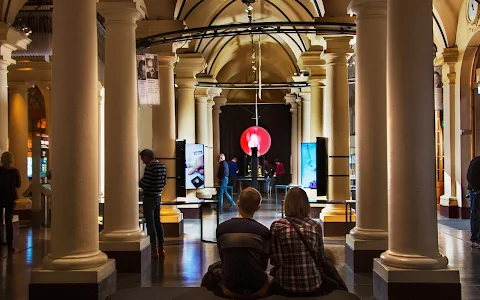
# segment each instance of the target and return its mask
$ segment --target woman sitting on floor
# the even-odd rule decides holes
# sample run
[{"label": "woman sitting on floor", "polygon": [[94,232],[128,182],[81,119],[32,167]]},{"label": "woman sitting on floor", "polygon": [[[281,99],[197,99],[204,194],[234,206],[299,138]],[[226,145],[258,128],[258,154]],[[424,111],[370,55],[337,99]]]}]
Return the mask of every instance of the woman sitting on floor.
[{"label": "woman sitting on floor", "polygon": [[333,256],[326,257],[324,247],[322,229],[321,224],[309,218],[310,206],[306,192],[299,188],[292,188],[287,194],[284,202],[286,218],[275,221],[271,227],[271,252],[270,263],[274,266],[270,274],[274,277],[272,283],[272,293],[290,297],[304,297],[324,295],[336,290],[347,290],[346,286],[331,261]]}]

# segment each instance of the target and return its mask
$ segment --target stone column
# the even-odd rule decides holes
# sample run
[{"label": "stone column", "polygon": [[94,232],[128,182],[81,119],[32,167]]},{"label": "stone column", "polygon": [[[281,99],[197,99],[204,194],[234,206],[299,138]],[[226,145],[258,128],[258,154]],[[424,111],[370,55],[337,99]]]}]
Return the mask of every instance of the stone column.
[{"label": "stone column", "polygon": [[[151,265],[149,239],[145,237],[145,233],[139,228],[138,167],[137,93],[135,33],[136,22],[141,15],[140,9],[135,2],[106,2],[100,1],[97,5],[97,9],[105,19],[106,34],[105,49],[105,151],[105,190],[104,217],[104,228],[100,235],[100,248],[110,257],[116,259],[118,272],[135,272],[140,273]],[[139,254],[146,251],[148,254]]]},{"label": "stone column", "polygon": [[298,150],[297,125],[298,125],[297,114],[298,112],[296,100],[296,95],[285,95],[286,104],[291,106],[290,110],[291,114],[291,172],[291,184],[296,185],[299,183],[298,178]]},{"label": "stone column", "polygon": [[8,113],[8,84],[7,75],[8,71],[7,69],[11,64],[15,64],[15,61],[11,58],[12,51],[19,50],[26,50],[27,46],[32,42],[24,34],[17,31],[11,26],[4,22],[0,22],[0,47],[1,51],[0,68],[0,153],[7,151],[8,147],[9,130],[8,128],[9,124]]},{"label": "stone column", "polygon": [[308,51],[301,54],[300,60],[300,64],[309,71],[308,83],[310,84],[311,100],[311,107],[309,108],[310,122],[310,135],[309,139],[311,142],[315,142],[317,137],[324,137],[324,89],[326,78],[325,61],[321,58],[323,47],[319,46],[312,46]]},{"label": "stone column", "polygon": [[356,207],[357,219],[356,227],[347,236],[345,250],[346,261],[350,269],[357,273],[371,272],[373,265],[373,258],[379,257],[388,247],[388,206],[387,183],[387,151],[386,106],[387,34],[386,21],[387,9],[387,0],[354,0],[351,4],[351,9],[356,13],[357,35],[357,42],[355,47],[356,57],[356,104],[355,109],[356,121],[356,187],[357,203]]},{"label": "stone column", "polygon": [[[215,175],[219,167],[218,156],[221,152],[220,141],[220,121],[221,107],[225,105],[228,100],[224,97],[218,96],[213,99],[215,103],[213,109],[213,149],[214,173]],[[218,178],[214,175],[215,182],[215,186],[219,186]]]},{"label": "stone column", "polygon": [[311,127],[310,123],[311,111],[311,94],[308,92],[303,92],[303,90],[300,94],[302,111],[302,142],[306,143],[307,142],[311,142],[311,138],[310,140],[311,134]]},{"label": "stone column", "polygon": [[297,105],[297,159],[297,180],[299,185],[303,184],[302,183],[302,175],[301,168],[302,164],[301,157],[301,145],[303,140],[302,135],[303,111],[302,113],[302,102],[300,97],[297,97],[296,101]]},{"label": "stone column", "polygon": [[41,267],[31,271],[30,299],[46,299],[59,290],[65,290],[83,299],[92,299],[101,284],[103,291],[108,294],[115,291],[115,260],[107,260],[107,256],[99,250],[98,215],[98,105],[97,86],[98,68],[96,5],[96,0],[78,0],[76,1],[60,1],[56,4],[53,21],[53,50],[56,62],[53,66],[52,77],[55,87],[52,91],[52,123],[59,126],[52,126],[52,134],[57,142],[52,153],[56,163],[52,183],[52,219],[50,245],[50,254],[45,258]]},{"label": "stone column", "polygon": [[20,172],[22,184],[18,191],[19,197],[23,198],[22,194],[29,186],[29,179],[27,175],[28,140],[28,89],[32,86],[27,84],[15,85],[11,83],[9,84],[11,91],[10,95],[9,114],[9,150],[14,156],[14,165]]},{"label": "stone column", "polygon": [[[151,49],[152,53],[158,54],[159,68],[160,100],[160,105],[152,107],[153,145],[153,150],[156,156],[167,168],[167,183],[162,194],[162,202],[177,200],[176,187],[176,126],[175,103],[174,66],[177,59],[175,52],[175,48],[169,45],[158,46]],[[165,232],[165,236],[177,237],[182,235],[184,226],[183,215],[181,211],[175,206],[165,205],[160,210],[161,219]]]},{"label": "stone column", "polygon": [[[206,183],[208,187],[215,187],[215,180],[217,172],[214,166],[217,159],[214,155],[214,139],[213,116],[213,108],[215,104],[214,98],[220,96],[222,90],[219,88],[210,88],[209,91],[209,95],[210,97],[207,103],[208,109],[208,131],[209,135],[208,152],[205,169],[206,171]],[[212,195],[216,195],[217,192],[215,188],[211,189]]]},{"label": "stone column", "polygon": [[[196,125],[195,102],[195,86],[197,82],[196,77],[197,74],[203,71],[206,65],[203,55],[198,53],[190,53],[186,54],[179,54],[179,60],[175,67],[178,98],[177,102],[178,128],[177,139],[185,139],[187,144],[191,144],[196,143],[196,132],[197,130],[192,127]],[[187,193],[187,198],[196,198],[196,190],[189,190]],[[203,129],[202,136],[205,140],[208,139],[206,128]],[[205,121],[205,127],[206,127],[206,99],[204,104],[205,114],[202,116]]]},{"label": "stone column", "polygon": [[208,93],[208,89],[197,89],[195,92],[195,122],[196,144],[204,144],[204,176],[205,188],[197,190],[196,195],[201,199],[208,199],[212,198],[211,188],[207,188],[206,177],[207,172],[206,167],[208,160],[208,110],[208,106],[207,102],[209,101],[210,97]]},{"label": "stone column", "polygon": [[[327,44],[327,49],[322,56],[326,61],[327,81],[325,102],[325,122],[328,123],[326,133],[328,148],[328,189],[327,196],[328,200],[347,200],[351,199],[350,192],[349,157],[350,152],[349,143],[349,116],[348,83],[347,55],[352,51],[349,44],[351,37],[345,36],[332,37],[325,37]],[[326,208],[321,211],[320,220],[324,227],[324,236],[343,236],[345,233],[345,205],[333,204],[328,204]],[[355,221],[355,216],[352,216],[352,221]]]},{"label": "stone column", "polygon": [[460,154],[455,147],[461,143],[458,130],[460,127],[460,112],[456,110],[456,75],[455,66],[458,59],[458,48],[445,48],[441,55],[440,60],[442,66],[444,125],[444,193],[440,198],[440,215],[448,217],[455,218],[459,218],[459,199],[462,199],[461,179],[456,176],[457,161],[460,162]]},{"label": "stone column", "polygon": [[430,299],[461,299],[461,290],[458,271],[447,269],[448,259],[440,253],[438,247],[437,216],[435,190],[435,165],[433,83],[431,42],[433,38],[431,19],[432,1],[389,0],[387,18],[388,41],[387,102],[388,166],[389,228],[389,248],[374,263],[373,283],[375,299],[384,300],[411,299],[428,294]]}]

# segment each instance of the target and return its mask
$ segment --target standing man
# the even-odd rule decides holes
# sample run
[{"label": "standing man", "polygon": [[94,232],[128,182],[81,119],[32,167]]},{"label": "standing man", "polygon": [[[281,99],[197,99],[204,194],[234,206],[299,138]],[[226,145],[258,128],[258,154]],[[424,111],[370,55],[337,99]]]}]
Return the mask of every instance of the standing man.
[{"label": "standing man", "polygon": [[222,211],[223,203],[223,198],[224,194],[226,195],[229,200],[233,209],[234,205],[235,207],[235,203],[230,195],[228,194],[227,189],[228,183],[229,167],[226,161],[225,160],[225,155],[221,152],[218,157],[218,160],[220,164],[219,167],[217,175],[218,178],[220,183],[219,200],[219,213],[223,212]]},{"label": "standing man", "polygon": [[471,237],[472,247],[475,248],[480,249],[480,200],[479,196],[480,192],[480,156],[476,156],[470,163],[467,174],[468,188],[468,195],[470,199],[470,211],[471,233]]},{"label": "standing man", "polygon": [[153,151],[149,149],[146,149],[140,152],[141,161],[146,165],[143,178],[140,180],[139,184],[143,191],[143,210],[152,249],[152,258],[156,259],[160,257],[163,258],[165,255],[163,247],[164,245],[164,232],[163,227],[160,221],[160,208],[162,192],[166,184],[166,169],[165,165],[155,159]]},{"label": "standing man", "polygon": [[235,193],[236,189],[237,177],[239,172],[237,164],[237,158],[235,157],[233,157],[231,161],[228,163],[229,169],[229,174],[230,184],[233,188],[233,193]]},{"label": "standing man", "polygon": [[275,160],[276,167],[274,175],[276,182],[276,184],[280,184],[281,185],[285,184],[286,178],[285,179],[286,174],[284,164],[278,159]]}]

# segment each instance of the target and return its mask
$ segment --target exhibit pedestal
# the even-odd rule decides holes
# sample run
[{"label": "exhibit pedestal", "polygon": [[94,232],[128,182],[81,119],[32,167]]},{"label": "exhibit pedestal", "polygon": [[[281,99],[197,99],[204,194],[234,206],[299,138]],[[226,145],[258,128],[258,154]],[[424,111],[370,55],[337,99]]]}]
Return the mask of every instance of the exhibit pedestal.
[{"label": "exhibit pedestal", "polygon": [[379,258],[384,251],[388,249],[388,239],[378,240],[367,240],[357,239],[350,234],[346,236],[345,251],[345,262],[348,268],[354,273],[371,273],[373,269],[373,263],[375,258]]},{"label": "exhibit pedestal", "polygon": [[[115,260],[109,259],[105,265],[95,268],[80,270],[57,271],[40,268],[34,269],[31,274],[29,289],[29,300],[55,299],[66,298],[74,300],[98,300],[103,299],[116,291],[117,275],[115,268]],[[58,294],[58,298],[53,296]]]},{"label": "exhibit pedestal", "polygon": [[[160,220],[163,226],[164,230],[164,237],[179,237],[183,236],[184,232],[184,219],[183,214],[174,206],[163,206],[160,211]],[[185,198],[177,198],[178,201],[185,201]],[[174,210],[166,209],[167,208],[174,208]],[[169,212],[174,212],[174,214],[169,214]]]},{"label": "exhibit pedestal", "polygon": [[[452,197],[447,195],[442,195],[440,198],[440,206],[439,210],[441,216],[451,218],[459,218],[461,214],[461,209],[458,205],[458,200],[456,197]],[[466,215],[469,217],[469,210]],[[462,213],[462,215],[465,215],[465,214]]]},{"label": "exhibit pedestal", "polygon": [[124,241],[120,242],[104,241],[100,241],[100,250],[106,254],[110,259],[115,259],[117,271],[123,273],[141,273],[150,267],[151,263],[151,250],[149,237],[148,236],[139,241]]},{"label": "exhibit pedestal", "polygon": [[345,213],[342,215],[332,215],[324,214],[325,210],[324,208],[320,215],[320,219],[319,221],[322,226],[323,230],[324,237],[343,237],[352,229],[356,226],[356,215],[352,212],[351,217],[349,213],[346,217]]},{"label": "exhibit pedestal", "polygon": [[402,300],[406,299],[413,300],[436,299],[441,300],[461,300],[461,287],[459,275],[459,271],[447,269],[433,270],[403,269],[387,266],[381,263],[381,259],[375,259],[373,273],[373,286],[374,298],[378,300]]}]

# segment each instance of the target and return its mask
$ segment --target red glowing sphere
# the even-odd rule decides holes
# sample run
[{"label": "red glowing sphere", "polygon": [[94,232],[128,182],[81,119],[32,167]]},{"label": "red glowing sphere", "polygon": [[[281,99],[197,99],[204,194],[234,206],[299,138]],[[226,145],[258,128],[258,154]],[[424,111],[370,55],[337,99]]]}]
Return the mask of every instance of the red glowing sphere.
[{"label": "red glowing sphere", "polygon": [[258,156],[262,156],[268,152],[271,146],[271,139],[270,135],[267,130],[261,127],[257,126],[252,126],[245,130],[241,136],[240,140],[241,148],[246,154],[251,156],[252,152],[251,148],[258,147]]}]

